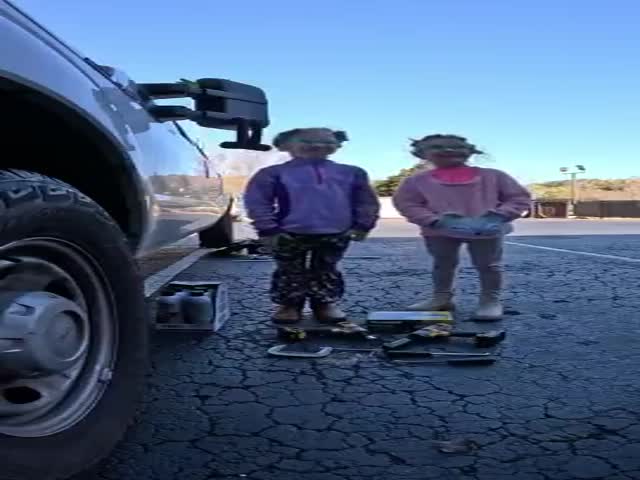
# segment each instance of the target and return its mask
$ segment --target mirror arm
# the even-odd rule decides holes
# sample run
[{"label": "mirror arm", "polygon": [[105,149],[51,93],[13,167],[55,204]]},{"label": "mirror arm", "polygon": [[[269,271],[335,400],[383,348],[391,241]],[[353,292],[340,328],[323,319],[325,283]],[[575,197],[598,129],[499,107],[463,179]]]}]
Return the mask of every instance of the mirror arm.
[{"label": "mirror arm", "polygon": [[253,103],[258,103],[250,95],[244,95],[234,92],[204,88],[184,82],[179,82],[175,83],[145,83],[137,84],[148,97],[156,99],[193,98],[202,96],[218,98],[224,98],[232,100],[238,100]]},{"label": "mirror arm", "polygon": [[171,121],[190,120],[192,119],[193,115],[198,113],[187,107],[177,106],[150,105],[145,108],[152,117],[161,122]]},{"label": "mirror arm", "polygon": [[193,87],[183,82],[177,83],[143,83],[137,84],[138,86],[147,97],[157,99],[187,98],[191,96]]},{"label": "mirror arm", "polygon": [[236,132],[236,142],[221,142],[220,147],[227,149],[241,149],[259,151],[267,151],[272,150],[270,146],[261,143],[263,129],[254,123],[242,118],[235,118],[223,113],[205,112],[199,112],[183,106],[171,106],[151,105],[147,109],[150,114],[159,121],[172,121],[189,120],[206,127],[207,120],[211,119],[228,121]]}]

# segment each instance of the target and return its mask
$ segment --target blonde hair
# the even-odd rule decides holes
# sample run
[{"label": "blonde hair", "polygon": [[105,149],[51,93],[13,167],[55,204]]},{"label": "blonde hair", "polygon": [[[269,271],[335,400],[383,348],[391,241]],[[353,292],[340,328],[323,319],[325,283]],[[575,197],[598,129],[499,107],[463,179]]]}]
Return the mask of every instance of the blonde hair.
[{"label": "blonde hair", "polygon": [[327,128],[297,128],[286,131],[280,133],[275,136],[273,140],[273,144],[276,148],[280,148],[289,141],[293,138],[307,131],[312,130],[325,130],[332,133],[336,140],[341,143],[348,141],[348,137],[345,131],[335,131],[331,129]]}]

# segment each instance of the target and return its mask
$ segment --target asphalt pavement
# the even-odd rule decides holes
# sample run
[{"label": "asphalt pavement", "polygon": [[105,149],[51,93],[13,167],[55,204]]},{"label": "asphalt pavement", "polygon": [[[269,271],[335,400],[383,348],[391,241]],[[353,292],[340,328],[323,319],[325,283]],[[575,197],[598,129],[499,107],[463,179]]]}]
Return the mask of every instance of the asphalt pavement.
[{"label": "asphalt pavement", "polygon": [[[511,236],[555,237],[576,236],[593,236],[614,235],[618,236],[635,235],[640,235],[640,220],[595,220],[567,219],[524,219],[515,222],[515,231]],[[400,219],[385,219],[372,236],[379,238],[393,238],[416,237],[418,228]]]},{"label": "asphalt pavement", "polygon": [[[153,371],[143,410],[123,445],[87,479],[203,480],[207,479],[304,480],[399,480],[452,479],[499,480],[640,479],[640,373],[639,324],[640,222],[548,221],[521,220],[506,246],[508,287],[504,297],[509,315],[500,324],[477,324],[466,321],[478,294],[475,273],[466,259],[460,272],[457,321],[460,328],[506,328],[508,337],[498,350],[499,361],[492,366],[397,365],[371,354],[337,353],[320,360],[268,358],[266,349],[277,343],[269,319],[271,306],[265,293],[272,265],[268,262],[204,257],[177,277],[182,280],[222,280],[229,284],[234,316],[219,334],[207,337],[166,333],[154,336]],[[386,221],[370,241],[353,247],[343,265],[349,285],[345,306],[355,320],[364,318],[369,310],[394,310],[423,297],[429,289],[429,261],[413,229],[398,221]],[[440,451],[436,442],[463,443],[466,447],[449,454]]]}]

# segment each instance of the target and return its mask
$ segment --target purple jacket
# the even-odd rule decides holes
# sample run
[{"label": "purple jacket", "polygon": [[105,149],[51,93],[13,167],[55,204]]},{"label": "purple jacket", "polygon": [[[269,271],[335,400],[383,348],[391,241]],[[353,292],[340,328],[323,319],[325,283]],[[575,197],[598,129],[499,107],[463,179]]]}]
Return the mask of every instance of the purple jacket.
[{"label": "purple jacket", "polygon": [[374,228],[378,219],[380,207],[377,197],[370,184],[368,174],[361,168],[337,163],[327,160],[294,159],[285,163],[267,167],[257,172],[250,181],[245,194],[245,205],[248,215],[260,236],[266,236],[284,232],[299,234],[338,234],[353,229],[368,232]]}]

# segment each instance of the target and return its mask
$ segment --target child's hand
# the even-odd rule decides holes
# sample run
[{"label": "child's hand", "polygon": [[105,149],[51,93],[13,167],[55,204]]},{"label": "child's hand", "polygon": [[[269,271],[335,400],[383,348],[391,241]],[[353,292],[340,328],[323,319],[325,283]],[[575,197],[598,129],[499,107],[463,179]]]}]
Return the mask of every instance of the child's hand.
[{"label": "child's hand", "polygon": [[508,222],[508,218],[500,214],[493,212],[488,212],[483,215],[479,218],[485,219],[486,221],[499,223],[503,224]]},{"label": "child's hand", "polygon": [[456,214],[445,214],[434,224],[434,228],[439,229],[447,230],[451,232],[466,235],[472,235],[476,234],[477,228],[477,219],[466,217]]},{"label": "child's hand", "polygon": [[366,240],[370,232],[366,232],[357,230],[352,230],[350,231],[349,231],[348,235],[351,239],[352,240],[356,242],[362,242]]},{"label": "child's hand", "polygon": [[284,233],[280,233],[273,235],[260,237],[260,240],[263,244],[264,248],[268,253],[272,253],[278,246],[282,239],[290,239],[291,237]]},{"label": "child's hand", "polygon": [[478,227],[477,227],[479,235],[490,236],[498,235],[502,233],[504,224],[508,222],[507,218],[503,216],[493,212],[487,212],[482,216],[478,218]]}]

